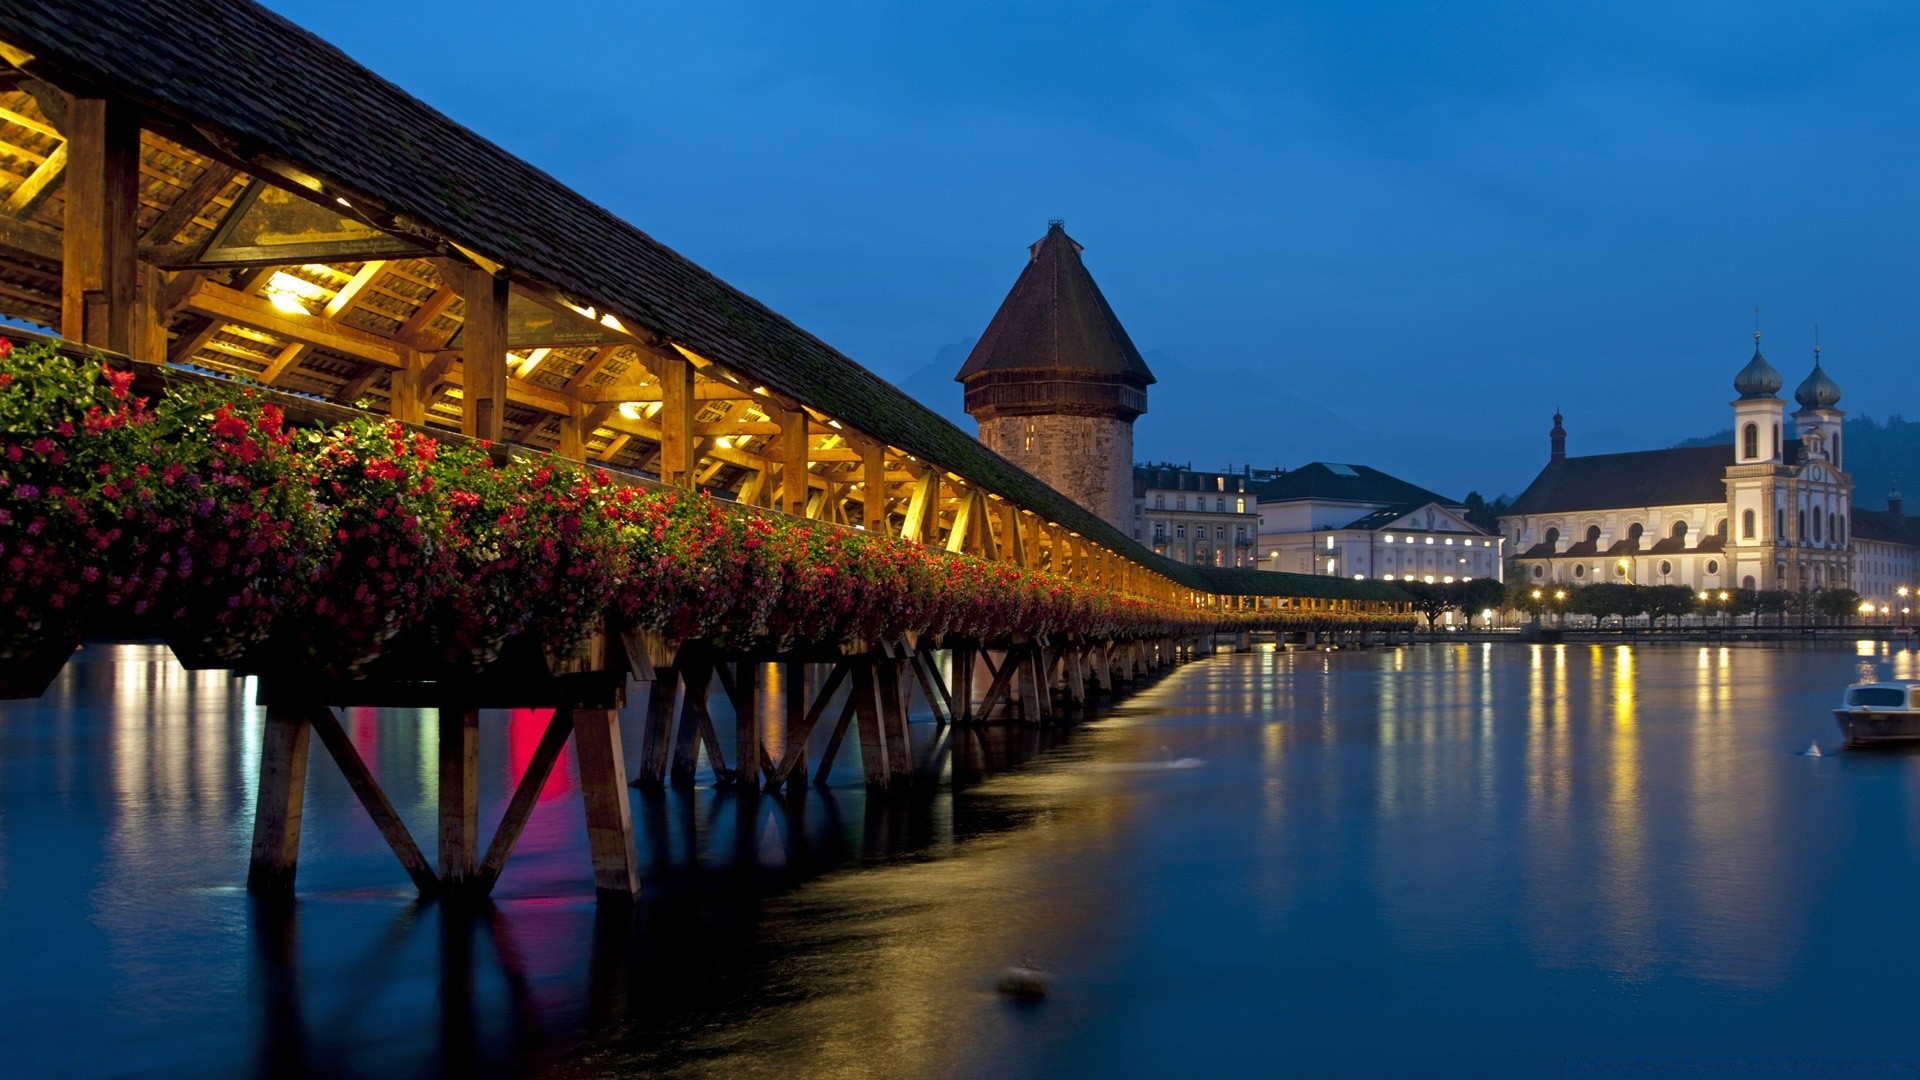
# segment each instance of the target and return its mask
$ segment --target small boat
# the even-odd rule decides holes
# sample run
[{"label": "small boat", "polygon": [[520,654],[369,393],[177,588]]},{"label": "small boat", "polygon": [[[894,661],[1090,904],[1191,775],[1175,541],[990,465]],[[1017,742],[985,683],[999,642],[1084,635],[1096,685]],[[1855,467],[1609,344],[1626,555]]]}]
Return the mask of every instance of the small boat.
[{"label": "small boat", "polygon": [[1902,742],[1920,742],[1920,702],[1915,699],[1920,693],[1920,682],[1864,682],[1850,685],[1845,692],[1842,707],[1834,710],[1835,719],[1848,745],[1857,745]]}]

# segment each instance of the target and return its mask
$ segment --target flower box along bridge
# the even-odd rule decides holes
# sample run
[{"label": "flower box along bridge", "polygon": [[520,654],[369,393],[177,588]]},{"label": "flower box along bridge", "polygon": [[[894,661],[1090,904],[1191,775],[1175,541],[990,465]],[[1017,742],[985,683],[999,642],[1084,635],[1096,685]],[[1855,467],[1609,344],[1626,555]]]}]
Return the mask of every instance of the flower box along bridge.
[{"label": "flower box along bridge", "polygon": [[[562,745],[574,739],[599,891],[629,897],[637,887],[618,711],[635,682],[648,688],[637,782],[690,781],[701,747],[723,780],[758,788],[806,781],[808,733],[830,730],[819,777],[851,732],[872,789],[912,782],[907,707],[916,689],[943,723],[1015,718],[1031,724],[1186,654],[1213,634],[1273,630],[1352,635],[1411,628],[1408,600],[1392,587],[1336,579],[1187,567],[1154,555],[839,353],[632,227],[403,93],[299,28],[244,0],[49,1],[0,12],[0,314],[57,330],[49,343],[18,337],[0,366],[1,691],[37,695],[83,636],[164,636],[188,665],[256,670],[266,714],[250,885],[265,892],[292,889],[309,743],[316,733],[422,892],[485,892],[498,875]],[[430,865],[330,710],[340,704],[440,709],[438,861]],[[478,712],[508,705],[553,708],[553,719],[490,844],[483,847],[475,798]],[[787,663],[785,739],[775,746],[749,721],[724,746],[707,708],[716,683],[740,717],[757,717],[762,664]]]}]

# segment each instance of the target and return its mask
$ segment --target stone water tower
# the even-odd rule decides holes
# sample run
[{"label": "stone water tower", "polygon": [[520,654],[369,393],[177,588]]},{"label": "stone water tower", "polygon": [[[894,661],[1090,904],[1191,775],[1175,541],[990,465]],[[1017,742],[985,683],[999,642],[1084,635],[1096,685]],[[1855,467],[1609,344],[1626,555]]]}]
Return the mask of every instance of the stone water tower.
[{"label": "stone water tower", "polygon": [[1062,221],[1054,220],[1045,236],[1030,247],[1030,260],[955,378],[964,386],[966,411],[978,422],[981,442],[1129,535],[1133,509],[1133,423],[1146,409],[1146,387],[1156,380],[1081,261],[1082,246],[1066,235]]}]

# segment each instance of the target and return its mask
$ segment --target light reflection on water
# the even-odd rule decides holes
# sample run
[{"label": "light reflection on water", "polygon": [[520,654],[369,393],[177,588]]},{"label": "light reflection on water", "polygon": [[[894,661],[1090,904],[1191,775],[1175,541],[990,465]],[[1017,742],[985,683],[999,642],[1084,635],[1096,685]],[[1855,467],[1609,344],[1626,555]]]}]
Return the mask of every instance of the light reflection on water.
[{"label": "light reflection on water", "polygon": [[[890,803],[865,800],[849,753],[830,792],[788,801],[712,789],[633,796],[645,897],[632,913],[595,910],[570,752],[552,775],[491,908],[470,913],[413,904],[404,875],[316,748],[296,906],[255,905],[243,892],[260,718],[247,681],[180,670],[155,647],[86,649],[42,702],[0,705],[0,1041],[29,1074],[685,1073],[915,1075],[1165,1074],[1292,1065],[1304,1074],[1552,1073],[1572,1054],[1894,1054],[1916,1049],[1860,1000],[1905,1000],[1920,936],[1895,910],[1920,887],[1920,756],[1900,752],[1798,757],[1810,739],[1834,747],[1829,709],[1862,663],[1880,678],[1920,678],[1913,653],[1869,643],[1843,648],[1445,644],[1387,651],[1226,655],[1180,669],[1068,738],[1008,727],[950,737],[948,783]],[[434,713],[351,709],[341,722],[418,837],[431,841],[434,798]],[[538,741],[546,714],[522,709],[484,718],[482,817],[491,825]],[[1055,995],[1039,1007],[1015,1007],[992,994],[994,973],[1028,953],[1055,972]],[[759,700],[769,722],[785,715],[776,669]],[[923,760],[936,754],[934,728],[918,724]],[[1199,769],[1155,769],[1182,757],[1204,759]]]}]

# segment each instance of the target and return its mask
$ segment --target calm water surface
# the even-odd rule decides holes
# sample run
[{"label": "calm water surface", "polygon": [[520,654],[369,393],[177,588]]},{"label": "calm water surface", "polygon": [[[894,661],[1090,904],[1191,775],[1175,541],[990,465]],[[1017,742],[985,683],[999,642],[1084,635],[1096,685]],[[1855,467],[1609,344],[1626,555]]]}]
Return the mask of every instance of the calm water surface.
[{"label": "calm water surface", "polygon": [[[168,1075],[664,1074],[933,1076],[1178,1075],[1207,1070],[1311,1076],[1558,1075],[1574,1056],[1913,1055],[1920,951],[1920,756],[1895,752],[1799,756],[1814,738],[1834,749],[1830,705],[1861,669],[1920,679],[1911,652],[1692,646],[1435,645],[1363,652],[1224,655],[1184,667],[1055,745],[1008,730],[952,744],[950,780],[912,800],[867,803],[853,759],[841,762],[832,791],[793,801],[698,790],[634,799],[646,897],[631,913],[595,910],[571,761],[555,774],[489,909],[465,913],[413,902],[406,879],[315,742],[297,905],[257,905],[243,891],[259,721],[246,681],[182,672],[156,647],[85,649],[43,701],[0,705],[0,1073],[25,1076]],[[351,710],[342,721],[419,837],[432,839],[433,715]],[[542,729],[540,713],[483,715],[483,818],[490,829]],[[996,972],[1026,955],[1056,975],[1049,1000],[1022,1006],[993,993]],[[1037,752],[1023,768],[981,776]]]}]

